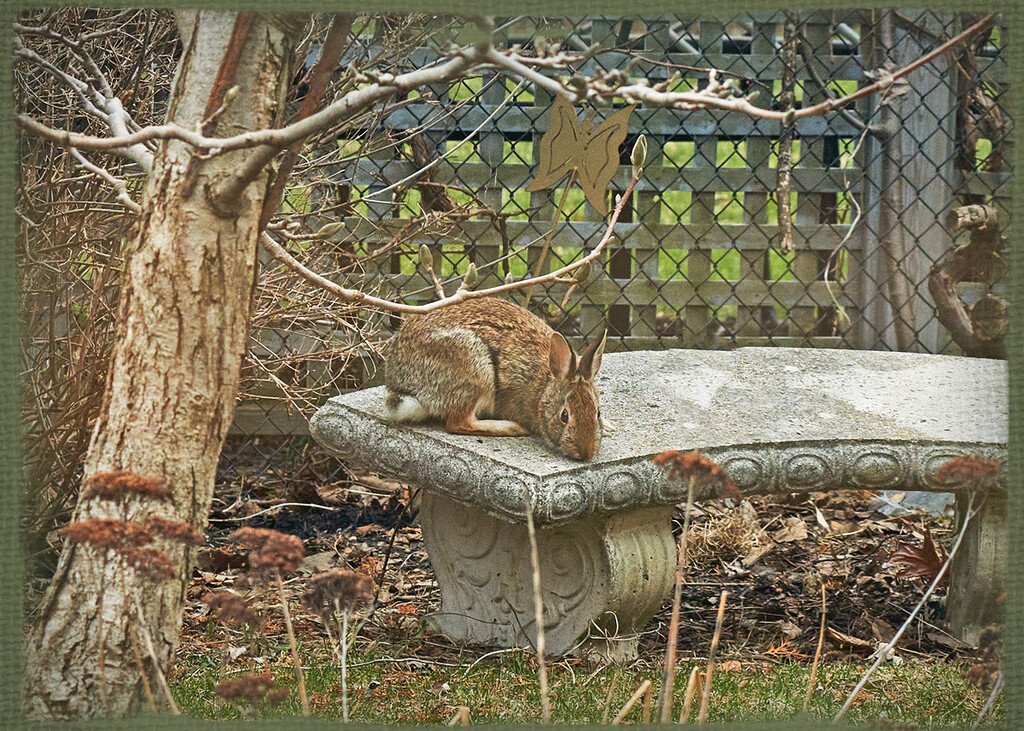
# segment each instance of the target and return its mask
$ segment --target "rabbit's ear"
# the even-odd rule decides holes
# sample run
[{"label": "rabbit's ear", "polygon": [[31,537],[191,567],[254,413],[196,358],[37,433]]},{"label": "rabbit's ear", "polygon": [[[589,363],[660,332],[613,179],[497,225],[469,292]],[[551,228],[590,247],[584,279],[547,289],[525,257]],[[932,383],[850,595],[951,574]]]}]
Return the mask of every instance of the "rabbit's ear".
[{"label": "rabbit's ear", "polygon": [[575,356],[564,337],[559,333],[553,332],[550,339],[549,362],[550,371],[554,377],[561,379],[569,379],[576,369]]},{"label": "rabbit's ear", "polygon": [[596,341],[586,349],[580,359],[579,368],[579,373],[584,379],[591,380],[597,374],[600,368],[607,338],[607,332],[606,330],[600,341]]}]

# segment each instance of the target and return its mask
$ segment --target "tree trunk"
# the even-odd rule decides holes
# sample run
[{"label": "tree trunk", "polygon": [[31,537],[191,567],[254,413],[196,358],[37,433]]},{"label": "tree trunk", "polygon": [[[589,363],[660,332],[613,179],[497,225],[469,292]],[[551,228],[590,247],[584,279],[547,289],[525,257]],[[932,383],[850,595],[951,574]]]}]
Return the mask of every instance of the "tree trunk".
[{"label": "tree trunk", "polygon": [[[169,500],[130,491],[117,500],[86,489],[80,496],[73,521],[104,519],[140,524],[156,515],[203,530],[210,509],[216,465],[233,414],[240,369],[246,349],[251,302],[256,272],[258,222],[267,182],[265,175],[246,188],[230,216],[218,215],[207,202],[207,188],[233,174],[251,152],[240,151],[201,161],[180,141],[161,142],[147,185],[137,238],[126,257],[119,306],[118,336],[108,373],[103,403],[84,466],[85,485],[96,474],[120,470],[170,483]],[[176,649],[194,549],[160,535],[152,545],[170,559],[173,576],[157,576],[121,551],[88,543],[66,541],[55,576],[39,608],[26,643],[25,711],[30,717],[64,720],[133,714],[149,696],[157,708],[169,707],[160,688]],[[210,116],[207,106],[218,78],[239,89],[208,130],[224,135],[276,126],[283,112],[295,34],[291,18],[255,14],[247,33],[240,33],[234,12],[180,12],[183,46],[167,117],[192,130]],[[240,50],[235,73],[230,51],[233,43]]]}]

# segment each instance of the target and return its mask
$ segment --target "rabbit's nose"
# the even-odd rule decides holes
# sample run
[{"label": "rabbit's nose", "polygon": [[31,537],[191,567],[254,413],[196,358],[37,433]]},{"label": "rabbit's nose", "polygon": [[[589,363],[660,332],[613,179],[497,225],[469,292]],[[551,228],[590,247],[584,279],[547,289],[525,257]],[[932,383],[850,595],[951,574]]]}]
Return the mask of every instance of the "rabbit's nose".
[{"label": "rabbit's nose", "polygon": [[583,445],[580,445],[576,454],[571,454],[567,455],[582,461],[590,460],[593,457],[596,450],[593,444],[587,444]]}]

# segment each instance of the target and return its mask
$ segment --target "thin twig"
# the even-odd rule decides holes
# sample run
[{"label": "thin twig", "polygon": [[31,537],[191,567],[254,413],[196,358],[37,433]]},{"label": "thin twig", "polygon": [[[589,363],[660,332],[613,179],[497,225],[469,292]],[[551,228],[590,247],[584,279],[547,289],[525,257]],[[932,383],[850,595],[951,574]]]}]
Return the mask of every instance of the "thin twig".
[{"label": "thin twig", "polygon": [[630,698],[624,705],[611,723],[611,725],[620,725],[621,722],[631,710],[637,701],[645,695],[653,685],[650,679],[645,679],[642,683]]},{"label": "thin twig", "polygon": [[295,668],[296,679],[302,710],[304,716],[310,716],[309,702],[306,692],[302,668],[297,648],[297,642],[295,636],[283,580],[280,570],[276,566],[274,569],[283,615],[288,637],[292,660]]},{"label": "thin twig", "polygon": [[634,176],[620,198],[607,225],[605,233],[600,242],[587,256],[566,265],[555,271],[533,278],[504,284],[481,290],[469,290],[462,287],[451,296],[422,305],[409,305],[370,295],[360,290],[341,286],[304,266],[265,231],[261,234],[261,243],[272,255],[309,282],[346,302],[367,307],[374,307],[388,311],[412,314],[421,314],[468,299],[491,296],[515,290],[525,286],[556,280],[599,257],[613,236],[615,225],[638,180]]},{"label": "thin twig", "polygon": [[660,723],[670,724],[675,678],[676,655],[678,640],[682,586],[684,581],[690,513],[693,507],[696,474],[690,474],[683,526],[678,542],[677,551],[677,560],[672,608],[670,619],[669,632],[664,663],[660,703]]},{"label": "thin twig", "polygon": [[997,672],[997,677],[990,694],[978,716],[971,726],[972,729],[976,729],[984,718],[990,711],[998,694],[1002,690],[1004,683],[1004,676],[1002,670]]},{"label": "thin twig", "polygon": [[832,724],[837,723],[844,715],[876,669],[885,661],[914,618],[937,587],[945,574],[964,537],[968,524],[978,511],[972,511],[975,493],[971,491],[962,526],[957,538],[946,559],[930,585],[915,607],[890,641],[878,649],[875,662],[865,673],[851,692],[840,710],[833,719]]},{"label": "thin twig", "polygon": [[149,708],[152,713],[159,713],[149,680],[148,675],[143,664],[142,659],[137,642],[132,642],[131,645],[133,653],[139,673],[139,676],[143,686],[143,692],[146,697]]},{"label": "thin twig", "polygon": [[[341,611],[341,645],[342,691],[342,700],[343,722],[348,724],[349,718],[347,683],[347,659],[348,637],[348,609],[347,607]],[[340,601],[335,599],[336,608],[340,606]]]},{"label": "thin twig", "polygon": [[421,488],[417,488],[410,493],[408,502],[403,502],[401,511],[395,519],[395,523],[392,530],[387,549],[384,556],[380,573],[380,579],[373,598],[373,608],[371,611],[371,615],[375,612],[379,596],[382,589],[385,578],[401,521],[409,512],[409,507],[416,498]]},{"label": "thin twig", "polygon": [[[845,168],[842,175],[845,198],[849,201],[855,212],[854,216],[848,225],[846,233],[840,241],[832,250],[823,269],[823,282],[836,310],[847,327],[851,325],[852,321],[833,291],[832,282],[829,278],[829,272],[833,266],[833,262],[838,253],[842,251],[856,230],[860,222],[862,214],[862,208],[855,195],[850,194],[852,183],[848,177],[848,172]],[[850,158],[855,161],[860,149],[870,130],[869,126],[865,125],[854,148],[850,154]]]},{"label": "thin twig", "polygon": [[174,715],[180,715],[180,711],[174,700],[163,672],[154,647],[151,636],[145,624],[144,614],[137,594],[133,593],[132,596],[135,606],[139,623],[138,628],[153,666],[154,673],[171,711]]},{"label": "thin twig", "polygon": [[607,725],[610,713],[611,704],[615,691],[617,690],[621,673],[621,664],[616,664],[611,683],[606,696],[601,721],[601,725]]},{"label": "thin twig", "polygon": [[699,669],[696,665],[691,671],[688,681],[684,697],[684,701],[679,718],[679,724],[683,724],[687,723],[691,712],[693,699],[698,685],[700,681],[701,675]]},{"label": "thin twig", "polygon": [[[560,200],[552,214],[550,227],[543,246],[533,274],[535,279],[541,275],[549,252],[557,223],[562,214],[570,189],[577,176],[577,169],[573,168],[570,172]],[[525,288],[523,307],[528,308],[532,297],[534,287],[531,285]]]},{"label": "thin twig", "polygon": [[[516,95],[526,82],[521,82],[516,88],[510,91],[483,121],[462,140],[436,157],[431,162],[402,179],[395,182],[380,190],[375,190],[371,196],[364,196],[359,199],[360,203],[388,204],[392,201],[384,200],[377,197],[415,181],[459,150],[462,146],[472,141],[479,133]],[[495,76],[481,89],[480,94],[495,83],[499,77]]]},{"label": "thin twig", "polygon": [[142,207],[128,194],[127,185],[125,181],[114,176],[107,170],[96,165],[83,156],[79,150],[75,148],[69,148],[70,153],[77,159],[82,166],[99,177],[106,182],[117,191],[117,200],[128,209],[135,213],[141,213]]},{"label": "thin twig", "polygon": [[823,583],[821,586],[821,597],[822,603],[821,614],[821,618],[818,641],[813,661],[802,711],[806,713],[808,710],[816,680],[818,665],[823,646],[826,626],[826,591]]},{"label": "thin twig", "polygon": [[715,657],[720,638],[723,622],[725,605],[728,594],[728,590],[723,590],[720,596],[720,600],[716,619],[716,623],[709,654],[706,673],[698,718],[698,724],[707,724],[707,718]]},{"label": "thin twig", "polygon": [[[278,503],[255,513],[237,518],[210,518],[208,522],[241,522],[248,521],[260,515],[275,512],[283,508],[290,507],[314,508],[334,512],[342,510],[342,508],[322,505],[318,504],[298,503],[284,502],[286,503]],[[356,493],[359,494],[371,495],[374,493]]]},{"label": "thin twig", "polygon": [[533,594],[535,623],[537,632],[536,639],[536,649],[538,661],[538,673],[542,718],[543,724],[551,724],[551,707],[548,689],[546,660],[545,653],[545,639],[543,602],[541,592],[541,583],[539,557],[535,527],[533,517],[534,502],[532,496],[528,494],[526,508],[527,530],[530,547],[531,572]]}]

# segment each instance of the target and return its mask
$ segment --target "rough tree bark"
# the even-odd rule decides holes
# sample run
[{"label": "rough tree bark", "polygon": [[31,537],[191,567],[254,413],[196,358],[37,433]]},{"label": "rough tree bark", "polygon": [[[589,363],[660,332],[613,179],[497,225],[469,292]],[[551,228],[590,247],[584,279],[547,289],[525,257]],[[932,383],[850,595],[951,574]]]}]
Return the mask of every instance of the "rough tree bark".
[{"label": "rough tree bark", "polygon": [[[199,161],[183,143],[171,141],[160,144],[147,185],[137,238],[127,255],[119,305],[119,333],[108,374],[103,405],[84,466],[84,479],[116,469],[168,481],[172,493],[167,501],[132,494],[119,501],[82,495],[73,520],[108,519],[137,524],[154,515],[204,529],[211,504],[215,467],[232,417],[241,363],[244,356],[255,275],[259,215],[267,186],[266,173],[245,189],[229,214],[211,208],[206,193],[210,186],[233,174],[252,151],[235,152]],[[116,551],[68,542],[26,642],[25,712],[35,718],[72,719],[133,714],[150,694],[165,709],[157,667],[165,673],[176,648],[193,550],[165,539],[155,545],[173,561],[173,578],[157,578],[132,566]],[[297,28],[292,16],[249,15],[250,26],[241,33],[234,12],[180,12],[183,46],[167,117],[192,130],[209,116],[207,106],[217,78],[237,88],[211,126],[223,134],[274,127],[281,119]],[[230,68],[232,42],[240,51],[236,70]]]}]

